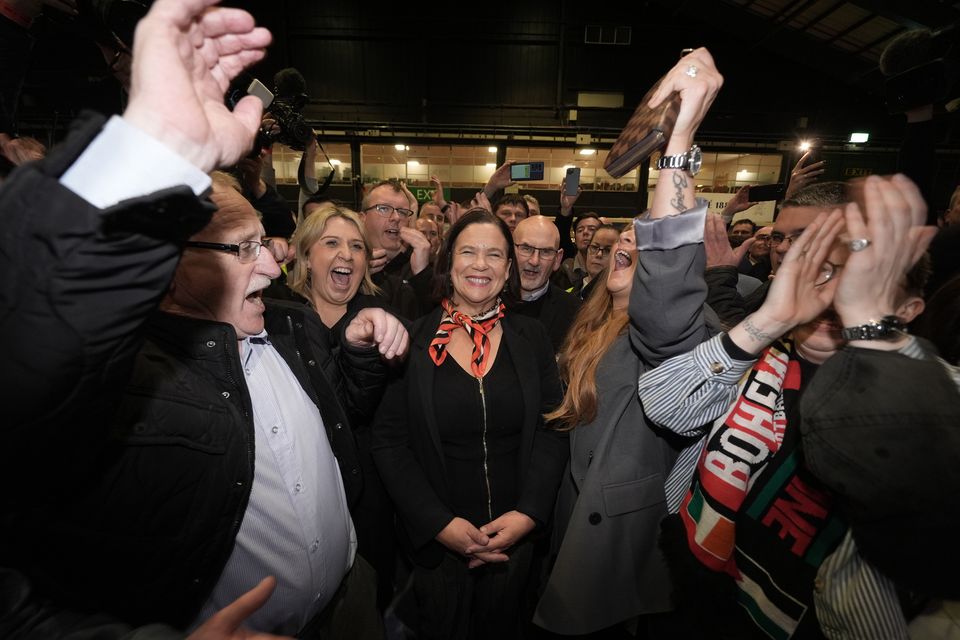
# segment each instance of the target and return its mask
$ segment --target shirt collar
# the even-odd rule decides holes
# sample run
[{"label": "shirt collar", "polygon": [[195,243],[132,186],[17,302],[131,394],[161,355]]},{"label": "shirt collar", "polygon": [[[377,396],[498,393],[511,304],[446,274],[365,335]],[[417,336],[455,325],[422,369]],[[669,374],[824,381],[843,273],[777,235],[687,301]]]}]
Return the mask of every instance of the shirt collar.
[{"label": "shirt collar", "polygon": [[522,291],[521,297],[524,302],[531,302],[536,300],[540,298],[545,294],[548,289],[550,285],[549,279],[541,288],[535,291],[531,292]]},{"label": "shirt collar", "polygon": [[241,361],[246,363],[246,360],[252,352],[253,347],[270,344],[266,328],[259,333],[255,335],[246,337],[240,340]]}]

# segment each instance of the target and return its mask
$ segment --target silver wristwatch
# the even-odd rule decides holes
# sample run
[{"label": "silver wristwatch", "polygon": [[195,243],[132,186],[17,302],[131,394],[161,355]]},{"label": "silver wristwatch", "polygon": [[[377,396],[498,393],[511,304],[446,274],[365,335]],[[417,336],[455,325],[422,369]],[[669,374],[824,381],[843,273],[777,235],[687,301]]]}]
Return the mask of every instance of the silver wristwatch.
[{"label": "silver wristwatch", "polygon": [[657,162],[656,167],[659,171],[666,168],[686,170],[693,177],[699,173],[702,163],[702,155],[701,150],[698,145],[693,145],[688,151],[681,154],[668,156],[666,155],[661,156]]}]

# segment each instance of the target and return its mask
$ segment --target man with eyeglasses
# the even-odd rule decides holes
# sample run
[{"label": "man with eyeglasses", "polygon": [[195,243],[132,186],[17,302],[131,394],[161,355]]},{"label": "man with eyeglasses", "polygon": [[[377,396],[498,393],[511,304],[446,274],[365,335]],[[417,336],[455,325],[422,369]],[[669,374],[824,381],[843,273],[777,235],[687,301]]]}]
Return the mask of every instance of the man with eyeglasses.
[{"label": "man with eyeglasses", "polygon": [[384,299],[406,319],[413,320],[431,309],[432,272],[428,268],[431,258],[431,243],[424,234],[408,224],[416,212],[410,208],[410,201],[401,185],[395,181],[382,181],[368,190],[361,203],[361,215],[374,256],[370,268],[373,281],[380,289],[380,296]]},{"label": "man with eyeglasses", "polygon": [[[222,102],[226,84],[245,66],[262,58],[271,36],[245,12],[181,0],[157,0],[138,26],[131,98],[122,118],[84,117],[45,161],[24,167],[1,187],[0,206],[11,227],[0,241],[0,262],[16,286],[2,288],[5,359],[0,387],[7,412],[0,434],[0,475],[4,489],[0,512],[6,524],[0,530],[0,634],[4,637],[181,637],[194,629],[198,638],[254,637],[236,629],[244,620],[257,631],[314,637],[336,618],[330,607],[344,605],[352,627],[331,637],[376,636],[377,614],[364,563],[354,559],[355,540],[347,502],[360,488],[353,442],[336,392],[321,370],[325,356],[309,338],[317,316],[305,309],[271,310],[260,293],[278,272],[279,247],[267,242],[256,213],[228,177],[206,172],[236,162],[251,146],[262,112],[257,98],[244,97],[231,112]],[[403,350],[406,338],[398,322],[378,310],[348,323],[339,360],[375,393],[384,372],[378,362]],[[160,622],[143,633],[131,633],[132,626]]]},{"label": "man with eyeglasses", "polygon": [[554,348],[558,352],[580,305],[579,299],[550,282],[551,275],[558,270],[563,258],[559,233],[551,218],[543,216],[534,216],[522,220],[515,229],[513,235],[520,278],[522,303],[515,309],[518,313],[539,319],[546,328]]},{"label": "man with eyeglasses", "polygon": [[762,282],[767,280],[771,272],[770,257],[770,243],[773,226],[766,226],[757,230],[753,237],[753,241],[749,246],[745,255],[738,266],[738,271],[742,274],[756,278]]}]

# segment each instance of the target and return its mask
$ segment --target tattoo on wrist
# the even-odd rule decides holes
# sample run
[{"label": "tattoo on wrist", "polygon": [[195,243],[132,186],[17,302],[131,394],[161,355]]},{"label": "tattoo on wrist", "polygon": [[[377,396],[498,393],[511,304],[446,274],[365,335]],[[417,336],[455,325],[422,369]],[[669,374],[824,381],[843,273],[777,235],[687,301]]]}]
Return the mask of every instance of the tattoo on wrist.
[{"label": "tattoo on wrist", "polygon": [[752,340],[759,342],[772,343],[778,336],[773,336],[763,331],[751,322],[752,315],[744,319],[742,326],[744,330]]},{"label": "tattoo on wrist", "polygon": [[672,178],[673,184],[676,189],[675,197],[671,200],[671,204],[677,212],[684,212],[687,208],[685,202],[685,190],[688,186],[686,175],[683,170],[674,170]]}]

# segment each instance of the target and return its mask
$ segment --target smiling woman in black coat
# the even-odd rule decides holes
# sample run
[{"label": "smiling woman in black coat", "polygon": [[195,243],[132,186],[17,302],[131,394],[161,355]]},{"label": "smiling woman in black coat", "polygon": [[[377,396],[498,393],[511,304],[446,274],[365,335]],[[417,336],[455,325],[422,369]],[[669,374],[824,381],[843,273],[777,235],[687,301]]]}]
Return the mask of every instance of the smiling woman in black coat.
[{"label": "smiling woman in black coat", "polygon": [[466,213],[451,229],[437,262],[436,275],[442,305],[414,325],[406,369],[389,386],[374,422],[374,459],[401,517],[407,550],[414,564],[414,584],[420,617],[417,631],[420,638],[513,637],[517,628],[517,612],[532,560],[528,534],[548,523],[568,454],[566,435],[545,427],[542,416],[559,402],[562,396],[553,350],[544,328],[537,321],[513,313],[502,303],[503,290],[518,291],[513,244],[506,225],[483,209]]}]

